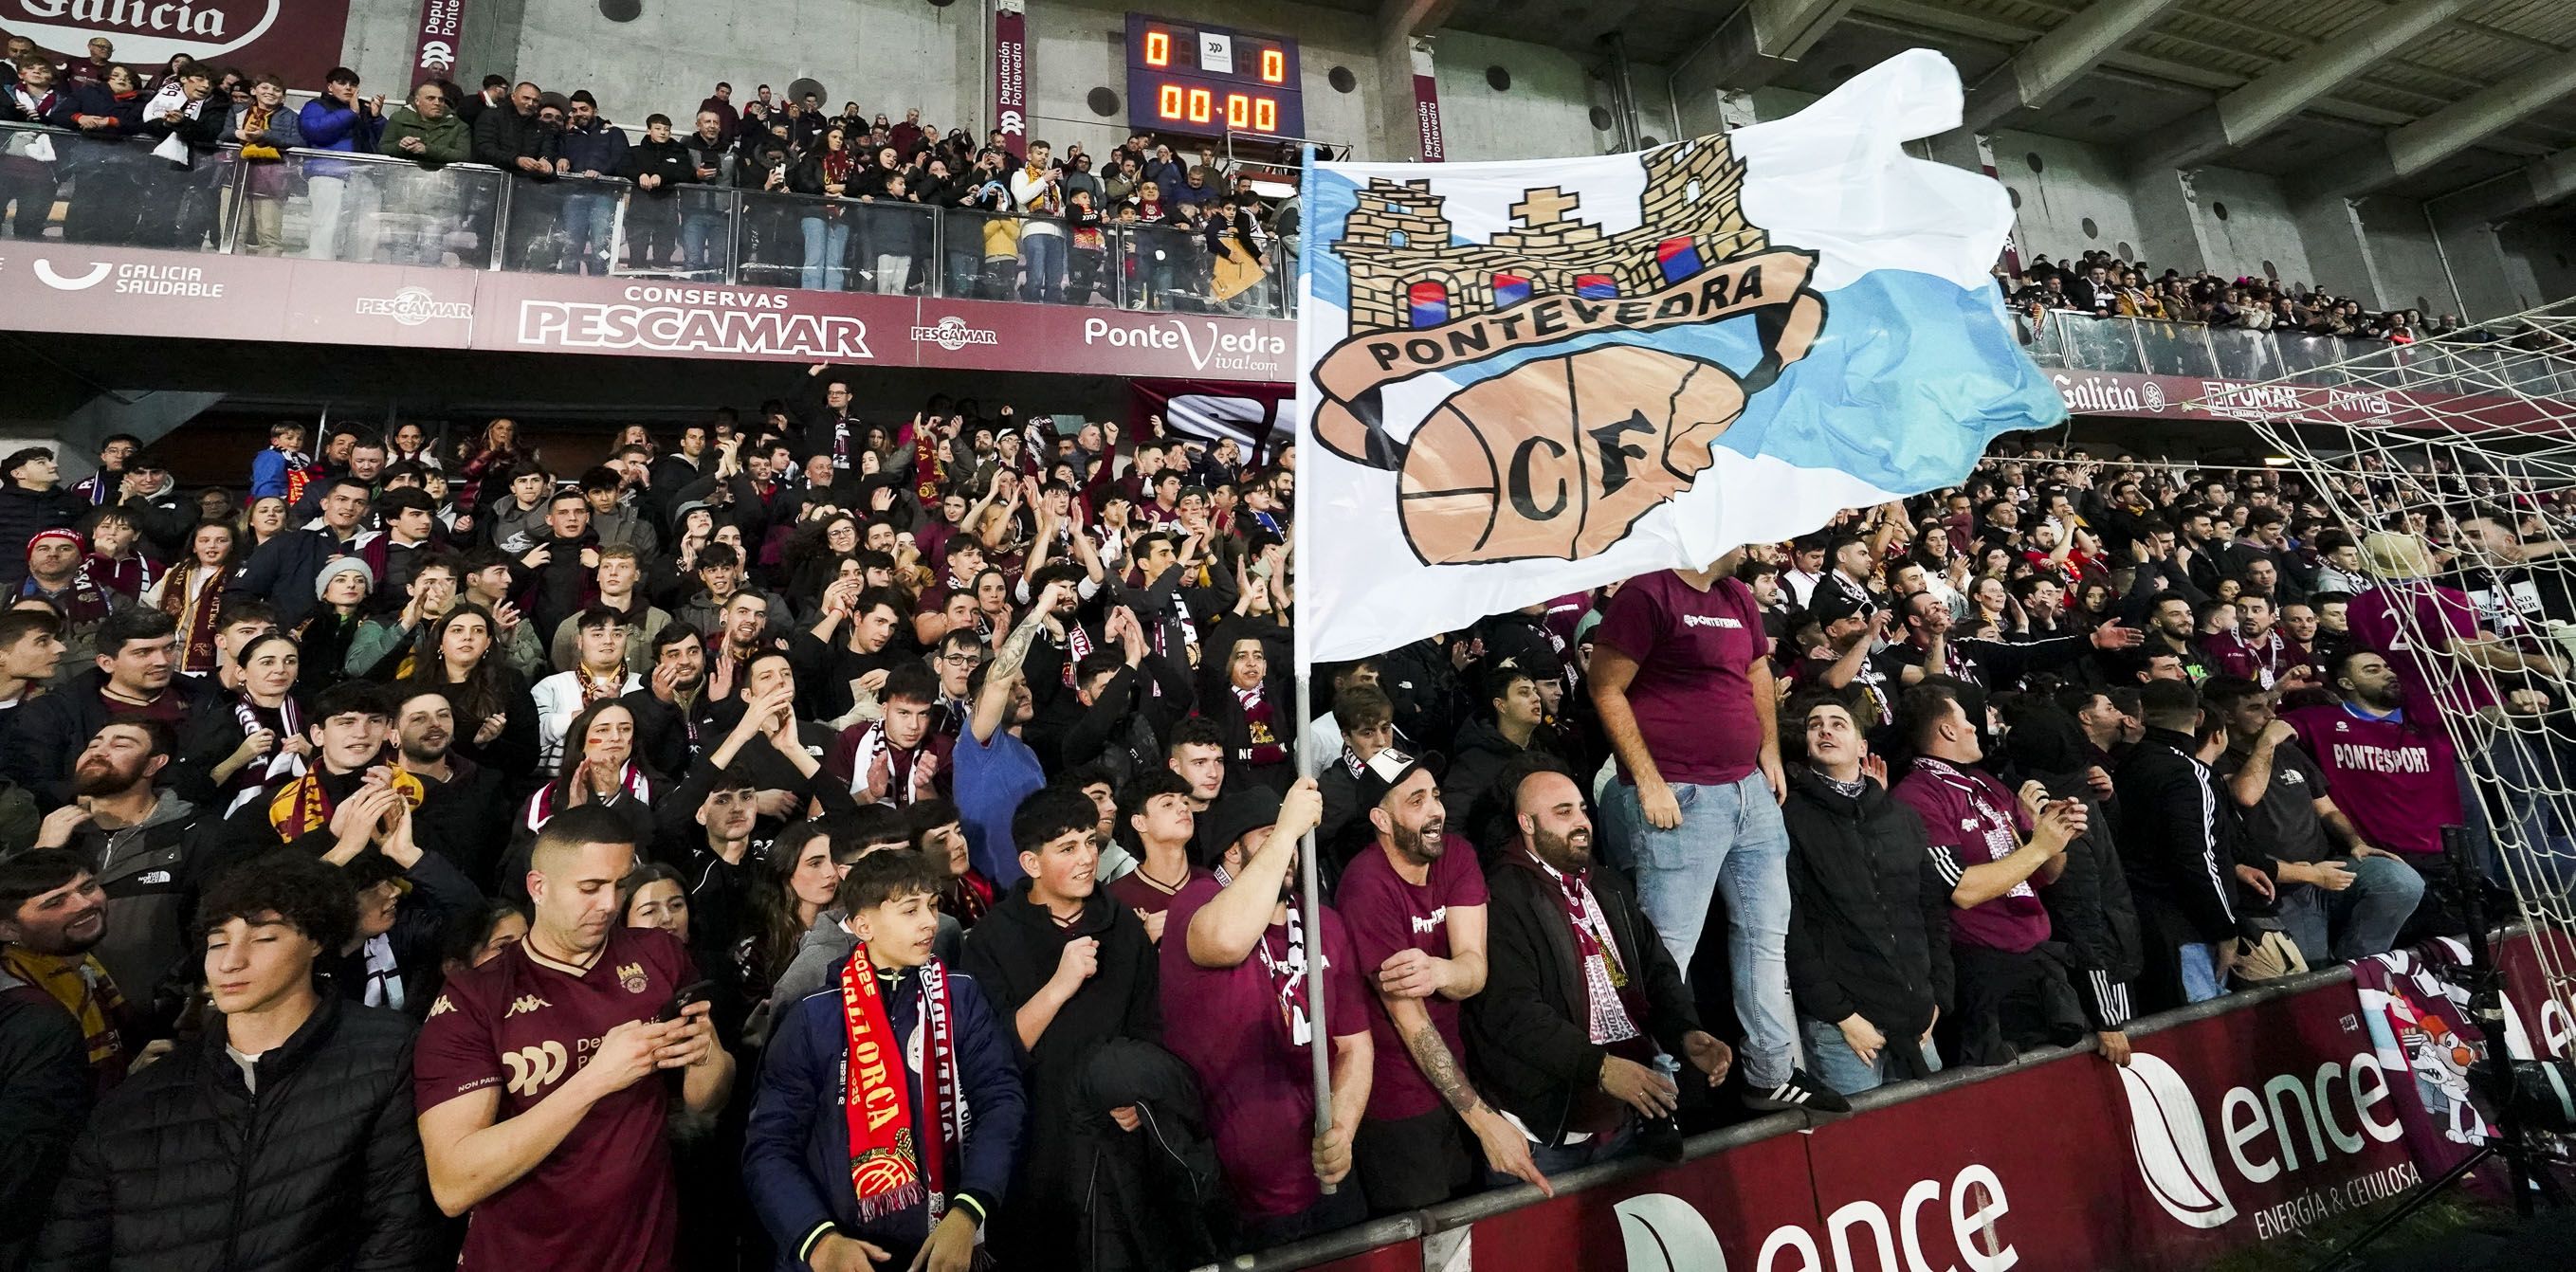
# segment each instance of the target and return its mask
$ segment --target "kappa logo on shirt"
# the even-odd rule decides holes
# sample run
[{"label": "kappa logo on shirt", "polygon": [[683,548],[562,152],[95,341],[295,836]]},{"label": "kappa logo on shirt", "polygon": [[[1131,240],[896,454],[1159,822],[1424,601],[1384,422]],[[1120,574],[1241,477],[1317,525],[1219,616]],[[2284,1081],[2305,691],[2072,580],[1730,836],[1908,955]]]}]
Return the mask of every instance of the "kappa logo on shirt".
[{"label": "kappa logo on shirt", "polygon": [[541,1044],[502,1053],[500,1057],[511,1073],[506,1085],[511,1094],[532,1095],[561,1078],[569,1064],[569,1054],[561,1042],[549,1040]]},{"label": "kappa logo on shirt", "polygon": [[531,994],[516,998],[505,1013],[505,1019],[521,1014],[536,1011],[551,1005],[539,996]]},{"label": "kappa logo on shirt", "polygon": [[1731,630],[1741,630],[1743,625],[1739,620],[1728,616],[1711,616],[1686,614],[1681,617],[1686,628],[1709,627]]},{"label": "kappa logo on shirt", "polygon": [[448,995],[442,994],[433,1002],[426,1016],[432,1018],[453,1010],[453,1005]]}]

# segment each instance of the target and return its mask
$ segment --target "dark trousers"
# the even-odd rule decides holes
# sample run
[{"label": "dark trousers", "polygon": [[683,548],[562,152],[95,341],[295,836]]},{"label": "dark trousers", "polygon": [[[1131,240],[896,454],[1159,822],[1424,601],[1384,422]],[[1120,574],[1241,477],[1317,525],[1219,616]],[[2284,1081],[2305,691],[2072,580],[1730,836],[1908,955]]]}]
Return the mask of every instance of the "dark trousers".
[{"label": "dark trousers", "polygon": [[1473,1178],[1473,1167],[1462,1139],[1463,1127],[1451,1110],[1444,1106],[1423,1114],[1401,1119],[1364,1118],[1356,1134],[1354,1144],[1355,1171],[1372,1215],[1387,1215],[1422,1209],[1450,1199]]}]

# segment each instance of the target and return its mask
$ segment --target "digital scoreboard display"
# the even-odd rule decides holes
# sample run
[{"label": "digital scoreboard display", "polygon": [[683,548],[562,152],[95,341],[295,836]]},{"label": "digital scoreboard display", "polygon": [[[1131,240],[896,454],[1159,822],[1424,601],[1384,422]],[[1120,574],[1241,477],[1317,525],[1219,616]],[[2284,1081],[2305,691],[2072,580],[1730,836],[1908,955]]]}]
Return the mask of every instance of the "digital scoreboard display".
[{"label": "digital scoreboard display", "polygon": [[1129,126],[1139,131],[1216,137],[1231,132],[1286,137],[1303,137],[1301,70],[1294,40],[1198,24],[1183,23],[1131,13],[1127,17]]}]

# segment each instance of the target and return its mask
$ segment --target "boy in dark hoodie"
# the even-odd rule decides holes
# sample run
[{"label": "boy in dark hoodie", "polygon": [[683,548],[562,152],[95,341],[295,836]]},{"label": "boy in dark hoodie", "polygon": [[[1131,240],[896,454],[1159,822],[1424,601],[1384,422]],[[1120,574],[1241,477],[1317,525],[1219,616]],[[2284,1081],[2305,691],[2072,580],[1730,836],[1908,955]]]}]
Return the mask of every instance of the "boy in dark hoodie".
[{"label": "boy in dark hoodie", "polygon": [[678,186],[697,181],[697,166],[688,146],[673,135],[672,120],[657,112],[647,117],[645,138],[627,149],[618,174],[634,181],[638,195],[629,200],[626,225],[633,267],[645,270],[659,270],[671,267],[678,237],[680,201],[675,193]]},{"label": "boy in dark hoodie", "polygon": [[777,1245],[777,1270],[911,1266],[926,1246],[929,1272],[966,1272],[1013,1171],[1026,1118],[1026,1098],[1007,1032],[973,978],[952,972],[932,955],[941,878],[935,865],[916,853],[880,851],[851,865],[849,922],[861,942],[830,988],[791,1005],[770,1046],[747,1130],[744,1173],[754,1208]]},{"label": "boy in dark hoodie", "polygon": [[[1140,919],[1096,885],[1098,808],[1078,788],[1046,787],[1024,801],[1013,817],[1013,837],[1026,876],[969,933],[961,965],[988,994],[997,1014],[1007,1012],[1028,1063],[1030,1126],[1007,1223],[995,1239],[1006,1266],[1044,1266],[1050,1249],[1081,1224],[1084,1192],[1076,1165],[1086,1135],[1078,1091],[1090,1063],[1104,1045],[1120,1038],[1159,1044],[1162,1033],[1157,955]],[[1089,1134],[1134,1130],[1137,1114],[1131,1108],[1090,1115]]]}]

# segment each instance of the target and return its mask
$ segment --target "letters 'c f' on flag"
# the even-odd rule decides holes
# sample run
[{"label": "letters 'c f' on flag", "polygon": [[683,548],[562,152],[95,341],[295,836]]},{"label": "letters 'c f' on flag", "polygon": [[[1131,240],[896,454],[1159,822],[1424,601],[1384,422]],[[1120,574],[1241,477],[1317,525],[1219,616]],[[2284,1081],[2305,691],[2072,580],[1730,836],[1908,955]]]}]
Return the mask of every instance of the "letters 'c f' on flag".
[{"label": "letters 'c f' on flag", "polygon": [[1793,116],[1635,154],[1490,164],[1320,164],[1307,171],[1300,346],[1300,633],[1317,661],[1365,656],[1508,609],[1663,568],[1703,568],[1737,545],[1805,534],[1843,508],[1872,505],[1961,481],[1993,436],[2062,420],[2061,398],[2019,346],[1990,275],[2012,222],[2006,192],[1991,177],[1907,156],[1902,143],[1959,126],[1962,88],[1946,58],[1918,49],[1885,61]]}]

